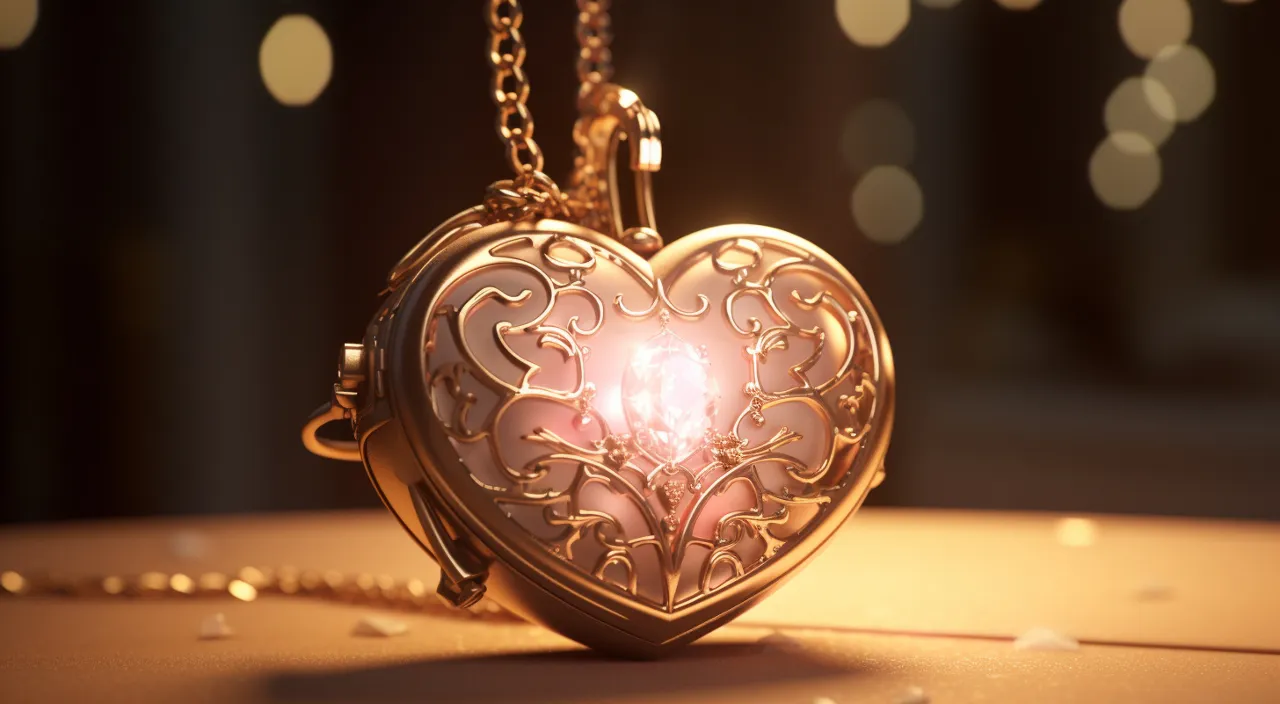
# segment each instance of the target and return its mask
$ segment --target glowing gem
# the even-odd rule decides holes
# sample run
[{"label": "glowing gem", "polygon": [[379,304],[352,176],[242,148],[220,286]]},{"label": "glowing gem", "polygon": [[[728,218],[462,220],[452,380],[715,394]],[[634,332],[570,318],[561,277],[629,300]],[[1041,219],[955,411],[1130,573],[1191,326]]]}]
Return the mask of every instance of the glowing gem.
[{"label": "glowing gem", "polygon": [[678,463],[701,446],[707,429],[711,427],[715,417],[718,390],[704,353],[668,330],[664,329],[639,347],[632,356],[623,376],[623,404],[628,423],[643,449],[662,462]]}]

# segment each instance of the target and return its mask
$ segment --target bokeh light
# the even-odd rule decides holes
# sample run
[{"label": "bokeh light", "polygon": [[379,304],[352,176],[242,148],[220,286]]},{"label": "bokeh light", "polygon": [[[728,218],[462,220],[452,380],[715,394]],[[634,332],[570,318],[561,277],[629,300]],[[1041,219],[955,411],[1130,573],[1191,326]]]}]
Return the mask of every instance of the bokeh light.
[{"label": "bokeh light", "polygon": [[1133,210],[1145,204],[1156,191],[1161,183],[1161,161],[1155,146],[1144,135],[1134,132],[1116,132],[1108,135],[1093,153],[1089,163],[1089,178],[1094,191],[1102,203],[1115,210]]},{"label": "bokeh light", "polygon": [[1006,9],[1012,10],[1023,11],[1032,9],[1040,5],[1042,0],[996,0],[997,4]]},{"label": "bokeh light", "polygon": [[1161,83],[1172,97],[1178,122],[1188,122],[1197,119],[1212,102],[1216,91],[1216,78],[1211,62],[1201,50],[1191,44],[1164,48],[1148,65],[1145,76]]},{"label": "bokeh light", "polygon": [[1164,143],[1172,133],[1175,127],[1176,113],[1173,98],[1163,84],[1146,77],[1131,77],[1122,82],[1111,94],[1104,107],[1104,124],[1109,132],[1135,132],[1144,136],[1154,145],[1158,147]]},{"label": "bokeh light", "polygon": [[332,72],[332,49],[328,36],[318,22],[307,14],[289,14],[281,17],[268,31],[261,44],[259,62],[263,82],[273,97],[282,104],[290,106],[305,106],[314,101],[326,87]]},{"label": "bokeh light", "polygon": [[1118,11],[1119,29],[1124,42],[1135,55],[1149,59],[1153,58],[1164,48],[1183,44],[1189,39],[1192,29],[1192,15],[1187,0],[1124,0]]},{"label": "bokeh light", "polygon": [[910,0],[836,0],[835,9],[837,20],[841,28],[848,38],[856,44],[866,47],[883,47],[892,42],[908,24],[910,17]]},{"label": "bokeh light", "polygon": [[852,211],[855,222],[867,238],[880,244],[894,244],[902,241],[916,229],[923,217],[923,195],[917,182],[910,172],[899,166],[883,165],[869,170],[857,183],[852,194]]},{"label": "bokeh light", "polygon": [[1098,528],[1096,522],[1090,519],[1078,517],[1067,517],[1059,520],[1055,523],[1054,530],[1055,538],[1060,545],[1067,547],[1090,547],[1097,542]]},{"label": "bokeh light", "polygon": [[33,32],[38,18],[38,0],[1,0],[0,5],[0,49],[15,49],[22,45]]},{"label": "bokeh light", "polygon": [[915,127],[905,110],[893,101],[877,98],[866,101],[848,114],[842,126],[839,142],[840,152],[845,162],[855,174],[860,174],[877,165],[909,166],[915,154]]}]

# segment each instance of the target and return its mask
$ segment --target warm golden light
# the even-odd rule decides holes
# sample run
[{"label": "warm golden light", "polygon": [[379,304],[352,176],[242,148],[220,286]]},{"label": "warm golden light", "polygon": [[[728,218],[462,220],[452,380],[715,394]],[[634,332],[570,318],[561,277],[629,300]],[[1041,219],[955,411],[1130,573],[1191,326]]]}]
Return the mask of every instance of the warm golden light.
[{"label": "warm golden light", "polygon": [[138,576],[137,581],[138,589],[144,592],[161,592],[166,589],[169,583],[169,578],[167,574],[151,571],[153,572],[146,572]]},{"label": "warm golden light", "polygon": [[14,49],[19,47],[27,40],[34,30],[39,15],[38,0],[4,0],[0,5],[0,49]]},{"label": "warm golden light", "polygon": [[883,47],[892,42],[908,24],[910,17],[910,0],[836,0],[835,9],[837,20],[841,28],[851,41],[863,47]]},{"label": "warm golden light", "polygon": [[1168,47],[1159,52],[1147,67],[1146,76],[1161,83],[1171,95],[1175,107],[1176,119],[1180,122],[1189,122],[1195,120],[1207,109],[1214,99],[1216,90],[1216,78],[1211,62],[1201,50],[1191,44],[1172,47]]},{"label": "warm golden light", "polygon": [[261,44],[259,62],[262,79],[269,92],[282,104],[290,106],[305,106],[314,101],[326,87],[332,72],[332,49],[325,30],[310,16],[301,14],[284,15],[269,29]]},{"label": "warm golden light", "polygon": [[196,588],[196,583],[190,576],[179,573],[171,576],[169,580],[169,588],[176,593],[191,594],[195,592]]},{"label": "warm golden light", "polygon": [[1118,210],[1133,210],[1145,204],[1158,188],[1161,182],[1161,161],[1154,145],[1143,135],[1133,132],[1117,132],[1108,135],[1094,152],[1089,163],[1089,178],[1096,196],[1108,207]]},{"label": "warm golden light", "polygon": [[1152,59],[1163,49],[1185,43],[1190,36],[1192,28],[1192,17],[1190,8],[1186,0],[1124,0],[1118,11],[1118,22],[1122,39],[1132,52],[1142,58]]},{"label": "warm golden light", "polygon": [[1096,543],[1098,530],[1096,522],[1090,519],[1077,517],[1068,517],[1059,520],[1055,525],[1055,537],[1058,543],[1067,547],[1090,547]]},{"label": "warm golden light", "polygon": [[241,601],[250,602],[255,600],[258,595],[258,590],[252,585],[244,581],[236,579],[230,582],[227,586],[228,593],[233,597]]},{"label": "warm golden light", "polygon": [[916,229],[923,217],[923,197],[920,187],[910,172],[898,166],[875,166],[856,184],[852,197],[852,209],[855,222],[868,239],[881,244],[894,244],[902,241]]},{"label": "warm golden light", "polygon": [[855,174],[861,174],[875,166],[884,165],[909,166],[915,155],[915,126],[905,110],[893,101],[878,98],[866,101],[850,113],[842,127],[839,146],[844,161]]},{"label": "warm golden light", "polygon": [[0,589],[7,593],[14,594],[19,594],[26,590],[26,579],[19,573],[12,571],[5,571],[0,574]]},{"label": "warm golden light", "polygon": [[1104,122],[1109,132],[1134,132],[1142,135],[1157,147],[1164,143],[1172,133],[1175,126],[1176,112],[1173,99],[1162,83],[1146,77],[1131,77],[1122,82],[1110,95],[1104,109]]}]

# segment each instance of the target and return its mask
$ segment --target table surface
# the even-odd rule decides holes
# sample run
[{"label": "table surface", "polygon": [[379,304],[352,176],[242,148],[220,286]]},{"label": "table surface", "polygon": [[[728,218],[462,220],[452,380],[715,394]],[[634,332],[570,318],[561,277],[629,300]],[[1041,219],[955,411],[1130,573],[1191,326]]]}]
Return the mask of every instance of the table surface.
[{"label": "table surface", "polygon": [[[748,614],[666,661],[632,662],[605,659],[539,627],[497,619],[469,619],[435,610],[425,613],[383,612],[408,624],[409,634],[390,638],[355,637],[351,630],[368,607],[270,596],[255,601],[0,599],[0,700],[7,702],[123,701],[131,702],[602,702],[725,703],[897,702],[914,686],[935,702],[1280,702],[1280,525],[1202,520],[870,509],[859,513],[809,568]],[[384,513],[361,512],[108,522],[10,528],[0,531],[0,568],[73,574],[232,571],[244,565],[291,566],[435,579],[436,570]],[[1016,651],[1011,639],[1033,627],[1047,627],[1079,639],[1078,651]],[[200,620],[221,611],[237,634],[225,640],[198,640]]]}]

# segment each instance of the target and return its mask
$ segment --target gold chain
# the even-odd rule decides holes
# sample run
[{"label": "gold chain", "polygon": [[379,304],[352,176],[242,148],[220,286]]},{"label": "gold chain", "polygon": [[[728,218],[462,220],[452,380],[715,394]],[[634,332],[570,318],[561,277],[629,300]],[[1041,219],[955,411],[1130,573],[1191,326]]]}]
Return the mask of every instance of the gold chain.
[{"label": "gold chain", "polygon": [[[598,87],[610,81],[613,75],[613,69],[611,49],[612,35],[608,0],[577,0],[578,12],[575,24],[575,32],[579,46],[576,68],[580,84],[578,95],[580,114],[574,128],[575,143],[584,134],[583,129],[591,121],[584,107],[591,102]],[[574,168],[569,185],[571,206],[575,220],[590,227],[599,228],[600,193],[598,187],[598,176],[585,159],[582,145],[578,143],[574,158]]]},{"label": "gold chain", "polygon": [[178,573],[148,572],[131,576],[115,575],[76,577],[52,574],[24,574],[14,571],[0,572],[0,596],[17,597],[130,598],[232,598],[243,602],[253,601],[264,594],[311,598],[409,611],[449,613],[473,617],[516,619],[495,602],[485,599],[470,609],[453,609],[442,603],[424,581],[416,579],[397,580],[387,575],[357,574],[349,575],[334,571],[299,570],[291,567],[268,569],[245,567],[235,573],[209,572],[197,575]]},{"label": "gold chain", "polygon": [[530,88],[523,66],[527,51],[520,28],[523,22],[523,11],[518,0],[490,0],[486,18],[490,32],[488,58],[493,70],[492,85],[492,98],[498,109],[497,131],[507,149],[508,160],[517,177],[543,171],[544,157],[534,138],[534,121],[527,104]]},{"label": "gold chain", "polygon": [[577,62],[577,74],[581,85],[580,94],[585,94],[596,86],[610,81],[613,75],[612,57],[610,47],[612,40],[609,0],[577,0],[578,12],[575,31],[579,46],[579,54]]},{"label": "gold chain", "polygon": [[[531,87],[523,68],[527,48],[520,28],[523,22],[523,11],[519,0],[489,0],[485,19],[489,29],[488,59],[492,69],[491,97],[498,110],[495,128],[507,151],[507,160],[516,178],[496,182],[488,188],[484,201],[487,210],[493,219],[514,220],[532,216],[570,217],[582,207],[572,203],[553,180],[544,173],[544,155],[534,139],[534,120],[527,102]],[[609,79],[612,75],[610,19],[607,0],[579,0],[575,31],[580,46],[576,66],[581,85],[580,96]]]}]

